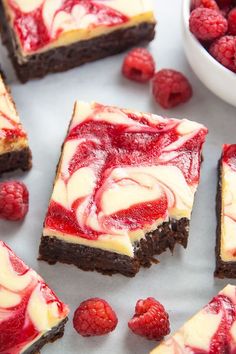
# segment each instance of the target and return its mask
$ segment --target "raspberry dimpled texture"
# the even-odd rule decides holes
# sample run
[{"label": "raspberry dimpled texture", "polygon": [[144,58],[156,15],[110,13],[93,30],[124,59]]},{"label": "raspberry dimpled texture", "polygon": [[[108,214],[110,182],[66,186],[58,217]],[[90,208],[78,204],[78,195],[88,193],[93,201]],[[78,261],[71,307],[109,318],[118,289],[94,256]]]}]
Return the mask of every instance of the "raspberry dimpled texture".
[{"label": "raspberry dimpled texture", "polygon": [[155,99],[163,108],[168,109],[172,108],[188,101],[192,96],[192,89],[191,85],[186,77],[181,73],[175,70],[169,69],[163,69],[156,73],[153,79],[152,85],[152,89],[153,95]]},{"label": "raspberry dimpled texture", "polygon": [[236,7],[234,8],[229,12],[228,17],[228,32],[232,35],[236,36]]},{"label": "raspberry dimpled texture", "polygon": [[150,340],[154,340],[158,341],[164,339],[162,338],[170,333],[170,329],[169,316],[166,311],[163,305],[152,297],[150,297],[144,300],[138,300],[135,309],[135,313],[132,319],[128,323],[129,328],[131,329],[133,333],[141,336],[145,337]]},{"label": "raspberry dimpled texture", "polygon": [[190,30],[199,40],[206,41],[211,41],[218,38],[222,36],[227,33],[228,27],[228,23],[222,14],[218,11],[207,8],[203,8],[199,7],[192,11],[190,17],[189,22],[189,26]]},{"label": "raspberry dimpled texture", "polygon": [[135,48],[129,52],[125,58],[123,63],[122,70],[123,75],[128,79],[131,80],[142,83],[145,83],[149,81],[153,76],[155,72],[155,63],[153,58],[151,54],[147,49],[143,48]]},{"label": "raspberry dimpled texture", "polygon": [[213,42],[209,49],[209,53],[221,64],[227,68],[234,72],[236,72],[236,38],[235,36],[231,36],[227,35],[229,36],[224,36],[220,38]]},{"label": "raspberry dimpled texture", "polygon": [[73,323],[75,330],[82,336],[86,337],[95,336],[99,336],[107,334],[115,330],[118,323],[118,320],[116,314],[109,304],[105,300],[98,298],[92,298],[82,302],[77,309],[74,314]]},{"label": "raspberry dimpled texture", "polygon": [[26,215],[28,211],[29,205],[29,194],[27,188],[24,183],[17,181],[9,181],[0,183],[0,218],[3,219],[15,221],[22,220]]}]

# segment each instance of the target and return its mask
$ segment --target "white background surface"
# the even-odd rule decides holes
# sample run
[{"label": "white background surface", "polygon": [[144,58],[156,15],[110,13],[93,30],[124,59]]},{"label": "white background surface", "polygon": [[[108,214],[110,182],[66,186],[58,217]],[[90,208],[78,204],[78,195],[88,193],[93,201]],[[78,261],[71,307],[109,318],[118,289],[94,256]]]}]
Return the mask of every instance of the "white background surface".
[{"label": "white background surface", "polygon": [[[22,85],[17,82],[5,51],[0,46],[0,60],[9,79],[20,116],[29,135],[33,156],[34,167],[28,174],[16,173],[13,177],[22,179],[30,189],[30,211],[23,223],[15,223],[0,221],[0,238],[11,246],[20,257],[41,274],[56,292],[71,307],[71,315],[63,339],[45,347],[41,352],[47,354],[61,353],[104,354],[146,354],[157,344],[134,335],[127,329],[127,321],[132,316],[137,299],[153,296],[162,302],[170,313],[172,333],[185,321],[212,298],[228,281],[214,280],[213,275],[214,265],[215,229],[216,225],[215,214],[216,168],[222,143],[236,143],[236,109],[223,102],[212,94],[202,85],[191,71],[184,56],[181,34],[181,0],[155,0],[156,14],[159,22],[157,36],[150,49],[157,62],[157,68],[170,67],[183,71],[189,78],[193,86],[194,96],[190,102],[171,111],[164,111],[154,103],[149,92],[149,86],[136,84],[123,79],[119,73],[124,54],[109,58],[60,74],[54,75]],[[187,250],[177,247],[173,257],[168,252],[159,257],[161,263],[148,270],[143,270],[132,280],[118,275],[111,277],[103,276],[97,273],[83,272],[74,267],[60,264],[53,266],[37,261],[38,249],[43,222],[50,195],[61,144],[66,132],[75,99],[92,100],[180,118],[185,117],[204,123],[210,130],[204,154],[205,160],[202,169],[202,177],[195,204],[191,225],[189,244]],[[85,339],[76,334],[72,326],[71,319],[74,311],[82,300],[96,296],[105,298],[112,304],[119,317],[119,324],[115,332],[105,337]]]}]

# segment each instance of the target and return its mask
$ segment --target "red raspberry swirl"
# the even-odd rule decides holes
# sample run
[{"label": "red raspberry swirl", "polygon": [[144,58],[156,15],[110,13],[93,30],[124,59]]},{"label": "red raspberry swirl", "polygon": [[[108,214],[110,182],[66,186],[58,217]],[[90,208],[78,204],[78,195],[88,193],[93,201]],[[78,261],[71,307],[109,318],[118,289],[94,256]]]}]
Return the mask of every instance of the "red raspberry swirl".
[{"label": "red raspberry swirl", "polygon": [[[206,128],[198,124],[188,131],[184,131],[185,124],[192,127],[190,122],[171,119],[166,119],[146,114],[133,113],[115,108],[95,104],[92,109],[92,113],[86,117],[78,124],[73,121],[64,145],[64,152],[54,194],[50,203],[45,223],[47,229],[85,238],[89,240],[96,240],[102,235],[122,235],[128,232],[142,229],[153,224],[159,219],[165,220],[169,217],[169,213],[179,207],[179,202],[184,204],[180,209],[186,209],[186,203],[191,205],[195,189],[199,181],[201,151],[207,132]],[[63,187],[70,205],[58,202],[56,191],[58,182]],[[77,188],[73,188],[76,178],[78,182]],[[175,177],[169,178],[174,173]],[[88,192],[82,191],[88,188]],[[64,193],[60,192],[59,197]],[[81,182],[83,187],[81,192]]]},{"label": "red raspberry swirl", "polygon": [[41,316],[49,316],[56,317],[57,324],[65,318],[68,313],[68,309],[66,305],[62,303],[37,273],[24,264],[12,251],[6,244],[0,241],[0,267],[5,276],[0,278],[0,312],[0,353],[3,354],[9,353],[16,354],[23,352],[38,338],[48,331],[48,328],[38,328],[35,319],[37,310],[40,313],[39,302],[42,303]]},{"label": "red raspberry swirl", "polygon": [[[90,29],[100,26],[108,26],[106,27],[118,26],[128,21],[128,17],[113,8],[109,7],[109,1],[105,4],[90,0],[64,0],[60,7],[53,8],[52,5],[48,4],[48,0],[42,0],[40,4],[31,11],[24,11],[12,0],[8,0],[13,15],[13,19],[14,28],[22,47],[28,54],[38,51],[48,45],[52,42],[57,40],[62,33],[68,30],[80,30],[80,25],[83,20],[88,23],[87,27]],[[47,10],[43,11],[48,6],[52,7],[53,13],[49,18],[47,15]],[[62,20],[62,14],[66,15],[66,20]]]}]

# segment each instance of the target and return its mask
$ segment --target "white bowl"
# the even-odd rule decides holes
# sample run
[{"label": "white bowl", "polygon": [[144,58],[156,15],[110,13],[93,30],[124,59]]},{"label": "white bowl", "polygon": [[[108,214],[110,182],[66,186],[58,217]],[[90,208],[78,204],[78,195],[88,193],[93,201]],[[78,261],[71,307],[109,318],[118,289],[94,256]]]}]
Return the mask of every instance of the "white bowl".
[{"label": "white bowl", "polygon": [[236,73],[232,72],[216,61],[207,51],[189,30],[189,24],[190,8],[191,0],[183,0],[182,15],[182,20],[184,43],[184,47],[186,55],[190,65],[195,73],[204,84],[209,89],[218,96],[225,101],[235,106],[236,106]]}]

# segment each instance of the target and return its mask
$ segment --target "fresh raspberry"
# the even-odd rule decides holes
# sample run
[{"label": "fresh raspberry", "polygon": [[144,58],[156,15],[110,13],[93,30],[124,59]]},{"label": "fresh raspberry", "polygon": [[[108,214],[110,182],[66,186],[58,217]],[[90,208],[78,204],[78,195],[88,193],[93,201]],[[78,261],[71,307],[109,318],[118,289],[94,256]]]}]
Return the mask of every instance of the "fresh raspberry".
[{"label": "fresh raspberry", "polygon": [[26,186],[22,182],[16,181],[9,181],[0,183],[0,218],[14,221],[23,219],[28,212],[29,200],[29,194]]},{"label": "fresh raspberry", "polygon": [[115,329],[117,325],[118,321],[117,317],[115,313],[111,307],[105,300],[97,298],[91,298],[81,303],[77,309],[74,314],[73,323],[75,330],[81,335],[85,337],[94,336],[98,336],[107,334]]},{"label": "fresh raspberry", "polygon": [[191,13],[189,22],[190,30],[197,38],[201,40],[208,41],[213,40],[223,35],[227,32],[228,26],[227,20],[224,18],[220,12],[206,8],[200,8],[202,7],[194,9]]},{"label": "fresh raspberry", "polygon": [[219,39],[218,39],[210,46],[209,51],[212,56],[225,67],[235,72],[236,72],[236,37],[232,36],[224,36]]},{"label": "fresh raspberry", "polygon": [[169,69],[163,69],[155,74],[153,81],[153,94],[156,100],[162,107],[166,109],[174,107],[180,104],[188,101],[192,96],[192,88],[189,82],[185,76],[181,73],[177,71]]},{"label": "fresh raspberry", "polygon": [[230,11],[228,15],[228,32],[232,35],[236,35],[236,7]]},{"label": "fresh raspberry", "polygon": [[125,77],[131,80],[132,80],[143,83],[148,82],[153,76],[155,72],[155,65],[154,60],[152,56],[147,49],[143,48],[136,48],[132,50],[131,50],[125,58],[123,63],[122,72]]},{"label": "fresh raspberry", "polygon": [[219,11],[219,8],[215,0],[193,0],[192,10],[193,9],[200,7],[207,8],[214,10]]},{"label": "fresh raspberry", "polygon": [[129,328],[136,334],[147,338],[147,339],[160,341],[162,338],[170,333],[170,329],[169,316],[162,305],[158,301],[151,297],[144,300],[139,300],[136,304],[135,310],[135,314],[132,319],[128,323]]}]

